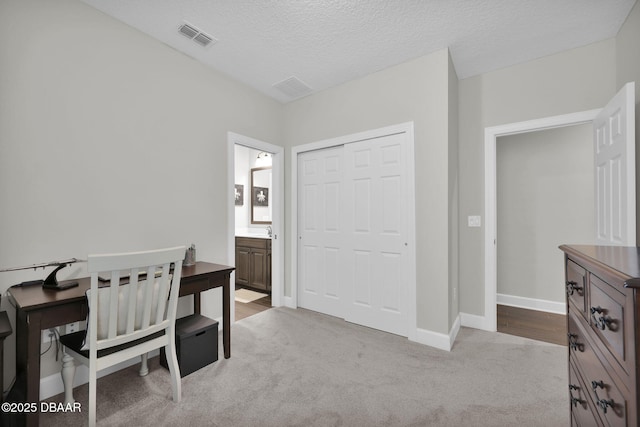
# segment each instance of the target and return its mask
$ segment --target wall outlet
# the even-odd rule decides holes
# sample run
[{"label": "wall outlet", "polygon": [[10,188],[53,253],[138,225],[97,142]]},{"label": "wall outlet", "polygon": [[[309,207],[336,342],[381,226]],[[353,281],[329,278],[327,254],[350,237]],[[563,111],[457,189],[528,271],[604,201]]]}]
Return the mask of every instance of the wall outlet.
[{"label": "wall outlet", "polygon": [[479,216],[468,216],[468,227],[481,227],[481,217]]},{"label": "wall outlet", "polygon": [[66,325],[66,332],[67,334],[79,331],[80,324],[79,320],[78,322],[74,322]]},{"label": "wall outlet", "polygon": [[42,332],[42,343],[50,343],[55,335],[55,331],[54,333],[53,328],[49,329],[40,331]]}]

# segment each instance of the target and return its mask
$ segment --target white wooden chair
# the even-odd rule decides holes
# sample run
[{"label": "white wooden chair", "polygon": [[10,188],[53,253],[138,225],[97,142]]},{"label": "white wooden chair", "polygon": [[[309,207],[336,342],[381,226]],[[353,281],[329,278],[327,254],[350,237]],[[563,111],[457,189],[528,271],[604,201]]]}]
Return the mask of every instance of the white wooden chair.
[{"label": "white wooden chair", "polygon": [[[89,426],[96,426],[96,394],[97,372],[138,356],[142,359],[141,375],[146,374],[146,357],[148,352],[164,346],[171,378],[173,400],[178,403],[181,399],[181,379],[175,345],[175,324],[182,264],[185,253],[185,246],[166,249],[118,254],[92,255],[88,256],[88,270],[91,276],[91,286],[87,293],[89,310],[87,330],[62,336],[60,340],[64,347],[62,375],[65,391],[65,403],[73,402],[73,380],[75,373],[74,359],[89,367]],[[102,281],[110,274],[110,281]],[[170,271],[171,263],[175,268]]]}]

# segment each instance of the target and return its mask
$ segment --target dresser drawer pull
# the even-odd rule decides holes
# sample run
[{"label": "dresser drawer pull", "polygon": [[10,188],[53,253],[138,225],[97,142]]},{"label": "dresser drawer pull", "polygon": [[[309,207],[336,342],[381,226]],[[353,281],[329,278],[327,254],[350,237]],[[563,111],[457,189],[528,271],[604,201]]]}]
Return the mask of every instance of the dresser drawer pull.
[{"label": "dresser drawer pull", "polygon": [[594,323],[597,328],[604,331],[607,328],[612,331],[616,331],[617,329],[616,325],[616,321],[605,315],[606,310],[599,306],[597,307],[591,307],[590,312],[591,310],[591,316]]},{"label": "dresser drawer pull", "polygon": [[578,335],[571,333],[567,334],[569,342],[569,345],[572,350],[577,351],[583,352],[584,348],[583,344],[582,344],[577,341]]},{"label": "dresser drawer pull", "polygon": [[566,284],[566,292],[569,296],[574,294],[574,291],[578,291],[579,296],[584,294],[582,292],[583,288],[582,286],[578,286],[577,282],[573,281],[567,281]]},{"label": "dresser drawer pull", "polygon": [[597,388],[599,387],[603,389],[605,388],[603,381],[592,381],[592,388],[594,392],[597,403],[603,411],[603,413],[607,414],[607,408],[612,406],[613,408],[614,404],[613,400],[600,399],[597,392]]},{"label": "dresser drawer pull", "polygon": [[581,405],[585,403],[585,401],[581,399],[573,397],[572,390],[579,390],[579,386],[573,385],[574,384],[569,384],[570,400],[572,405],[576,408],[579,403]]}]

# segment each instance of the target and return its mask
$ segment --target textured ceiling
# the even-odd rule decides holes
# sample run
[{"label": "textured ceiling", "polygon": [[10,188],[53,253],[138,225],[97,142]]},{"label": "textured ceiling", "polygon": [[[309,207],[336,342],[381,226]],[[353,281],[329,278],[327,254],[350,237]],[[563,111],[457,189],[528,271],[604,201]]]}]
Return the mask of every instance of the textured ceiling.
[{"label": "textured ceiling", "polygon": [[[636,0],[269,0],[82,0],[87,3],[176,49],[282,102],[287,102],[304,95],[304,91],[289,96],[273,86],[294,76],[316,92],[400,63],[449,47],[455,68],[461,79],[609,38],[615,36]],[[178,29],[185,21],[218,40],[207,47],[200,46],[179,33]]]}]

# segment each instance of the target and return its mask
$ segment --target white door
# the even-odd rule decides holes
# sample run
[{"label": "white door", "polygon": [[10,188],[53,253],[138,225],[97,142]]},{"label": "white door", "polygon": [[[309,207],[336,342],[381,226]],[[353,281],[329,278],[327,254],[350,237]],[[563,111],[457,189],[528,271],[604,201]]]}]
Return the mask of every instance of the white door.
[{"label": "white door", "polygon": [[620,245],[635,246],[636,238],[635,151],[635,91],[634,82],[626,84],[594,120],[593,125],[594,129],[596,210],[596,243],[606,245]]},{"label": "white door", "polygon": [[343,256],[342,242],[344,238],[341,221],[344,214],[342,205],[343,155],[343,146],[333,148],[306,152],[298,155],[298,265],[298,306],[339,317],[344,317],[343,312],[344,282],[342,262]]},{"label": "white door", "polygon": [[408,277],[409,265],[406,254],[407,246],[409,186],[407,182],[407,144],[403,144],[408,134],[402,133],[345,145],[344,191],[345,201],[345,227],[346,238],[344,242],[345,270],[345,320],[370,327],[405,336],[408,334]]}]

